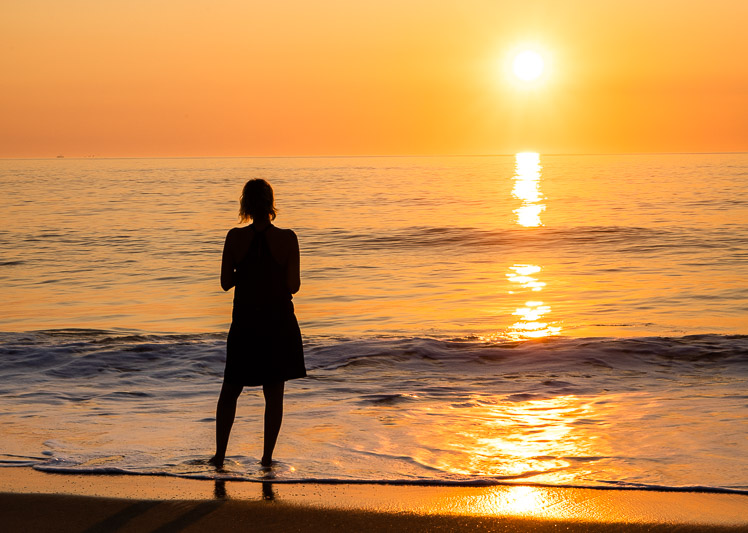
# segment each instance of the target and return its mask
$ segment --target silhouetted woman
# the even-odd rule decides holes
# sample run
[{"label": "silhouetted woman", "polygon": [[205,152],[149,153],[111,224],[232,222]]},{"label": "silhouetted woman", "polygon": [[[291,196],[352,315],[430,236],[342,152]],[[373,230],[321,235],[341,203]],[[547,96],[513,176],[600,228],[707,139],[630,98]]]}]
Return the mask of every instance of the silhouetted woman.
[{"label": "silhouetted woman", "polygon": [[306,376],[301,335],[292,304],[292,295],[300,288],[300,263],[298,239],[293,231],[276,227],[270,222],[276,218],[273,191],[270,185],[262,179],[252,179],[245,184],[240,202],[240,217],[243,222],[251,220],[251,225],[232,229],[228,232],[223,251],[221,271],[221,286],[226,291],[235,287],[232,321],[227,341],[227,355],[223,383],[216,412],[216,453],[209,461],[216,466],[222,467],[236,410],[237,400],[244,386],[262,386],[265,400],[263,466],[270,466],[283,415],[283,398],[285,381]]}]

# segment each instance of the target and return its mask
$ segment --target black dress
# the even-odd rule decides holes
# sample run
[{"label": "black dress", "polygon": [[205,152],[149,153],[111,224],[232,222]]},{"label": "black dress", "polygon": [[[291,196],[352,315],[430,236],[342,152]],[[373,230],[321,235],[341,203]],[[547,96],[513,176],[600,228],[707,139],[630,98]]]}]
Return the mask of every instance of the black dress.
[{"label": "black dress", "polygon": [[236,385],[254,386],[289,380],[306,376],[301,334],[294,312],[291,293],[287,284],[287,268],[282,266],[273,258],[268,245],[265,230],[259,232],[253,229],[254,235],[247,254],[237,266],[235,273],[235,289],[232,321],[227,340],[227,357],[223,380]]}]

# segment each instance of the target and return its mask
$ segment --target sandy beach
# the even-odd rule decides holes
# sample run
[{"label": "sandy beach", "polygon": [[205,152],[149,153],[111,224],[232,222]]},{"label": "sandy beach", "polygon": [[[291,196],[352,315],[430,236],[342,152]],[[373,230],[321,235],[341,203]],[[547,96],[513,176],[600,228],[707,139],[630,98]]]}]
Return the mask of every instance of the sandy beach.
[{"label": "sandy beach", "polygon": [[473,487],[325,484],[293,484],[190,480],[166,477],[140,476],[57,475],[38,472],[27,468],[4,469],[0,490],[0,513],[4,531],[70,532],[117,531],[148,531],[171,532],[227,531],[239,528],[267,531],[575,531],[748,531],[748,496],[732,494],[514,486]]}]

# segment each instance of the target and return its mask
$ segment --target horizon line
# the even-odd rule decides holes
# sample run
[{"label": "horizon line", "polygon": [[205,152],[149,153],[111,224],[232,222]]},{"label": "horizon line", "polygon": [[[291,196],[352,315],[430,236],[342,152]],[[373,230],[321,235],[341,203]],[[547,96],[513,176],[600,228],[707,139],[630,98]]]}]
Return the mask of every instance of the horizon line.
[{"label": "horizon line", "polygon": [[[78,160],[85,160],[98,159],[103,160],[126,159],[323,159],[328,158],[332,159],[355,158],[403,158],[436,157],[507,157],[514,156],[519,153],[533,153],[532,149],[511,153],[479,154],[378,154],[338,155],[239,155],[217,156],[206,155],[188,156],[172,156],[166,155],[158,156],[64,156],[66,155],[31,157],[0,157],[0,160],[59,160],[63,159]],[[690,152],[657,151],[653,152],[567,152],[549,153],[535,152],[542,156],[597,156],[620,155],[730,155],[747,154],[748,151],[718,151]]]}]

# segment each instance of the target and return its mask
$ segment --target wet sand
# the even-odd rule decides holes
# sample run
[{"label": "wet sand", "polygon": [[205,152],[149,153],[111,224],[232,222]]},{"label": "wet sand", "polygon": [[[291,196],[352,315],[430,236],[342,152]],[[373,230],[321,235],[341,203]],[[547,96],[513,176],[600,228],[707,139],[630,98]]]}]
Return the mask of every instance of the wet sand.
[{"label": "wet sand", "polygon": [[267,531],[507,531],[562,531],[581,532],[626,531],[748,531],[748,495],[514,486],[484,487],[294,484],[191,480],[166,477],[140,476],[61,475],[38,472],[28,468],[3,468],[0,480],[0,516],[3,531],[71,532],[142,531],[177,532],[226,531],[238,528]]}]

